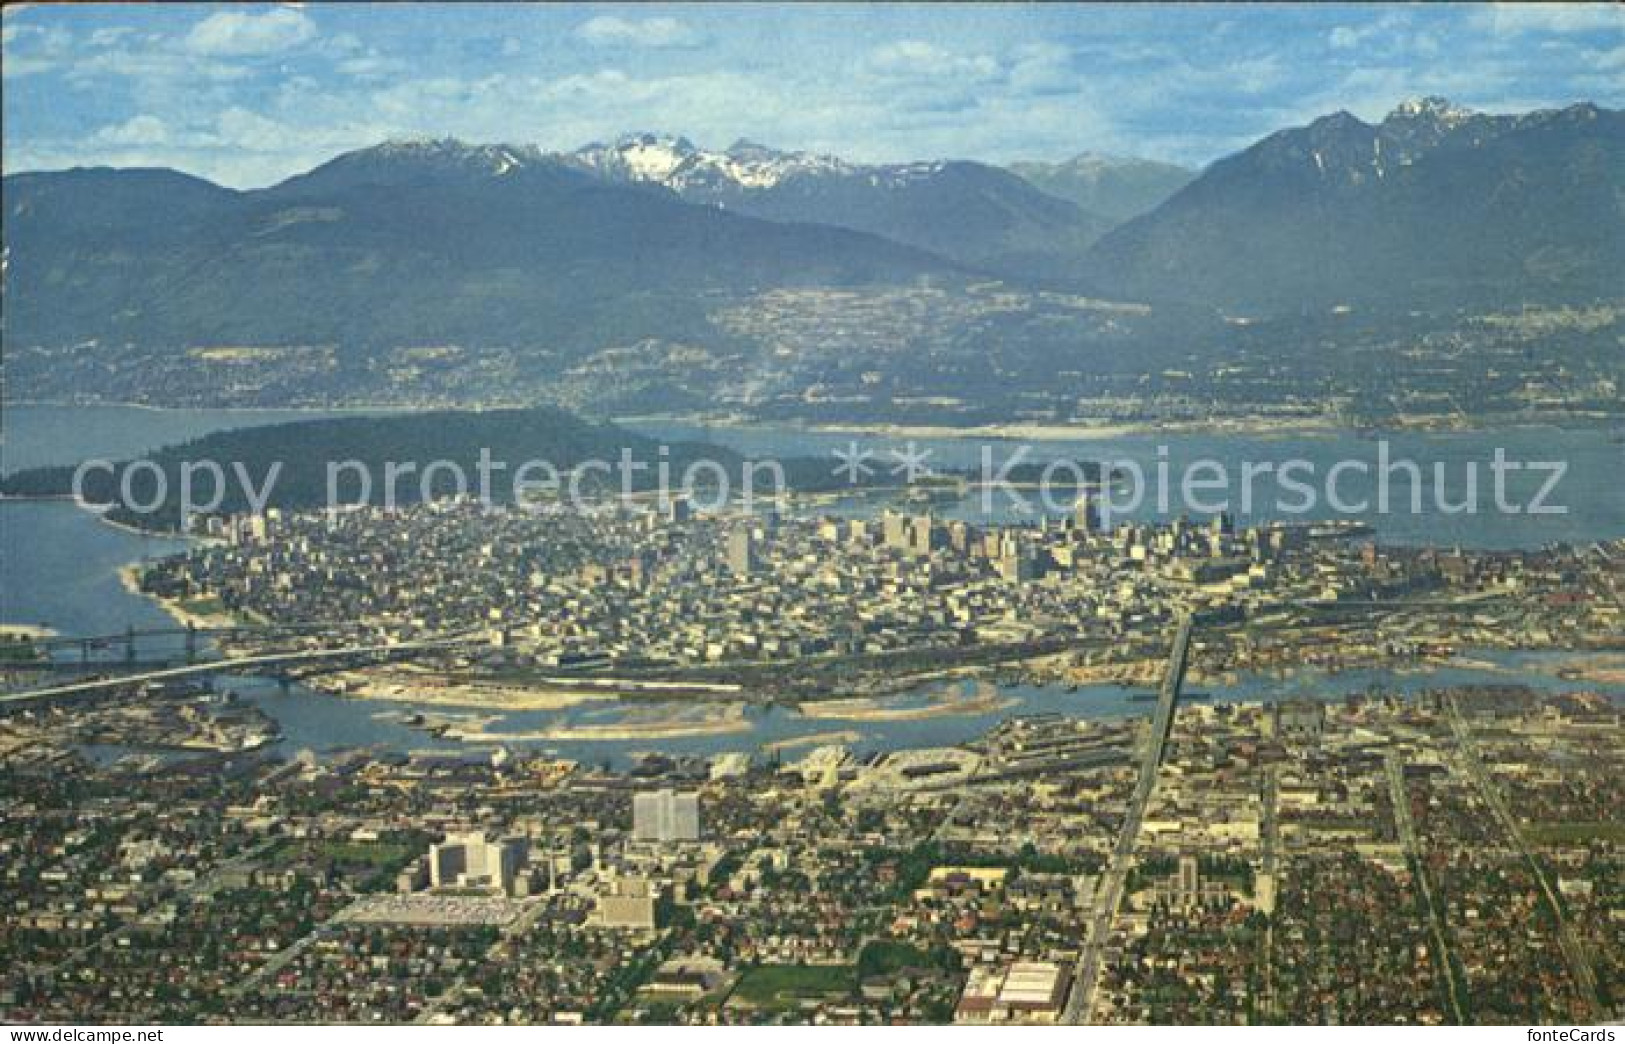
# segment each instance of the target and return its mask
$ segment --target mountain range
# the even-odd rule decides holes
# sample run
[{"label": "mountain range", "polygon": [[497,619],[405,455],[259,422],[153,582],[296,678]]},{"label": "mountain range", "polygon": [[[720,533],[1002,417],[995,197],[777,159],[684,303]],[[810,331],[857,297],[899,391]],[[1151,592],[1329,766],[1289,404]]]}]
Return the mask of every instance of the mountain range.
[{"label": "mountain range", "polygon": [[639,337],[682,328],[705,293],[743,293],[762,286],[837,286],[900,282],[956,271],[950,261],[888,240],[831,226],[771,222],[684,203],[673,194],[618,186],[525,149],[433,141],[387,144],[347,154],[271,188],[237,193],[172,171],[91,169],[11,175],[5,178],[6,336],[12,344],[100,342],[150,344],[596,344],[609,337]]},{"label": "mountain range", "polygon": [[1342,111],[1276,134],[1216,163],[1158,207],[1114,230],[1090,249],[1088,280],[1096,293],[1148,301],[1177,300],[1254,313],[1278,313],[1343,304],[1401,309],[1497,306],[1618,297],[1625,284],[1625,114],[1586,104],[1519,115],[1490,115],[1459,108],[1438,97],[1404,103],[1375,126]]},{"label": "mountain range", "polygon": [[1138,158],[1085,153],[1059,163],[1026,161],[1009,164],[1009,170],[1050,195],[1073,202],[1085,211],[1115,222],[1121,222],[1151,210],[1192,181],[1198,172],[1181,166]]},{"label": "mountain range", "polygon": [[969,160],[860,165],[827,155],[779,151],[743,140],[721,152],[706,151],[684,139],[645,133],[629,135],[609,144],[593,144],[562,159],[615,183],[665,186],[684,200],[775,221],[817,223],[875,234],[1005,277],[1055,281],[1078,278],[1085,250],[1116,222],[1042,190],[1010,171]]},{"label": "mountain range", "polygon": [[[55,351],[185,350],[195,346],[304,346],[329,352],[322,365],[378,373],[377,349],[422,346],[496,348],[557,365],[646,341],[795,356],[767,322],[717,319],[744,299],[771,318],[774,292],[931,287],[937,302],[996,280],[1020,292],[1067,291],[1077,299],[1146,303],[1191,314],[1296,315],[1343,305],[1394,312],[1615,299],[1625,282],[1625,115],[1588,104],[1518,115],[1486,115],[1426,98],[1402,105],[1377,125],[1341,112],[1274,134],[1196,174],[1161,164],[1094,157],[1008,169],[963,160],[873,165],[742,142],[714,152],[677,137],[641,133],[566,153],[442,140],[391,142],[349,153],[269,188],[237,192],[173,170],[95,169],[10,174],[4,178],[4,340],[43,372]],[[972,307],[932,305],[934,329],[972,357],[991,315],[1013,331],[1025,320],[983,297]],[[1096,324],[1101,336],[1119,337],[1137,321],[1123,311]],[[1051,320],[1031,320],[1031,337],[1053,335]],[[830,318],[832,336],[850,337],[847,320]]]}]

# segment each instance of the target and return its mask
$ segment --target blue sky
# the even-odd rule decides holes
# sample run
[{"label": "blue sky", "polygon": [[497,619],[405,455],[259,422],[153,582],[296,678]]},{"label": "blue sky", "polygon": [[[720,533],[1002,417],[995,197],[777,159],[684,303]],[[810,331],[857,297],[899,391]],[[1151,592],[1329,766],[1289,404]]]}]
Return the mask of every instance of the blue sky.
[{"label": "blue sky", "polygon": [[1100,151],[1203,164],[1274,130],[1343,108],[1375,121],[1406,97],[1435,93],[1478,109],[1513,111],[1589,100],[1611,107],[1625,106],[1625,9],[1603,5],[1503,5],[1247,7],[796,5],[113,5],[6,6],[4,13],[4,168],[9,171],[94,164],[175,166],[234,186],[266,185],[343,151],[392,137],[438,135],[566,149],[633,130],[669,131],[718,148],[740,138],[871,161],[962,157],[998,162]]}]

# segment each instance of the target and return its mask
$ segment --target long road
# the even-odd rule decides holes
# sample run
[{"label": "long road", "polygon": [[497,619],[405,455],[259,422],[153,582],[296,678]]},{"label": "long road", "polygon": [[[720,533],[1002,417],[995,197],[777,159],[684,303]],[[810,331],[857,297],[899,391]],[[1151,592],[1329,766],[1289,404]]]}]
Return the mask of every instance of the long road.
[{"label": "long road", "polygon": [[1443,917],[1435,899],[1412,817],[1410,800],[1403,773],[1403,763],[1397,752],[1390,751],[1384,760],[1396,828],[1402,845],[1411,862],[1417,884],[1421,891],[1434,941],[1434,959],[1443,975],[1451,1008],[1457,1025],[1465,1025],[1466,1021],[1460,999],[1460,986],[1455,975],[1455,964],[1448,946]]},{"label": "long road", "polygon": [[1161,687],[1136,787],[1109,865],[1098,884],[1086,936],[1063,1017],[1065,1023],[1074,1025],[1086,1023],[1092,1014],[1104,948],[1111,934],[1142,824],[1163,758],[1186,669],[1193,624],[1189,615],[1181,617]]},{"label": "long road", "polygon": [[[1279,764],[1272,763],[1265,766],[1261,798],[1261,878],[1269,879],[1276,903],[1280,892],[1280,878],[1277,871],[1281,846],[1278,814],[1279,794]],[[1274,973],[1274,916],[1266,919],[1262,960],[1264,981],[1263,1005],[1266,1018],[1272,1022],[1279,1017],[1279,1000]],[[1265,913],[1273,914],[1273,907]]]},{"label": "long road", "polygon": [[483,643],[466,635],[378,645],[354,645],[332,648],[272,653],[213,660],[196,664],[104,678],[0,695],[0,705],[48,700],[93,694],[141,684],[173,681],[235,671],[291,667],[343,659],[380,657],[392,658]]},{"label": "long road", "polygon": [[1607,1016],[1599,995],[1596,975],[1587,954],[1555,893],[1549,878],[1508,806],[1499,786],[1487,772],[1478,754],[1476,741],[1453,696],[1445,699],[1445,707],[1463,767],[1503,830],[1513,843],[1533,874],[1556,924],[1559,944],[1582,1002],[1587,1008],[1586,1019],[1594,1019]]},{"label": "long road", "polygon": [[[274,637],[294,638],[313,637],[329,640],[359,639],[366,625],[355,620],[280,622],[255,622],[240,620],[230,623],[199,626],[194,624],[139,628],[132,625],[119,632],[93,635],[59,635],[54,633],[0,640],[0,651],[46,655],[40,660],[13,655],[0,662],[0,670],[17,672],[34,671],[72,671],[87,674],[97,671],[121,671],[132,673],[170,666],[201,664],[200,644],[207,642],[234,642],[250,637],[262,645]],[[154,640],[184,642],[184,651],[154,651],[147,648]],[[91,655],[93,651],[122,651],[122,656]],[[79,654],[76,661],[61,654],[75,651]]]},{"label": "long road", "polygon": [[218,626],[173,626],[150,628],[129,627],[124,631],[110,634],[73,636],[50,634],[38,637],[14,639],[0,642],[0,646],[47,652],[78,649],[92,665],[118,666],[118,661],[87,658],[90,650],[125,648],[128,658],[134,654],[134,646],[149,639],[183,639],[189,643],[220,638],[231,640],[246,636],[330,634],[355,630],[362,626],[355,621],[304,621],[284,623],[257,623],[241,622]]}]

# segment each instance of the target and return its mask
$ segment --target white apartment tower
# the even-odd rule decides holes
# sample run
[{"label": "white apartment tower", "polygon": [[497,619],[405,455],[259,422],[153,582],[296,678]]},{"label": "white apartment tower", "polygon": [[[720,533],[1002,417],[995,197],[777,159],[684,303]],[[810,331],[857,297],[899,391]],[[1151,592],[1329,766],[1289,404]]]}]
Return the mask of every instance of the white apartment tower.
[{"label": "white apartment tower", "polygon": [[635,840],[668,842],[697,840],[699,836],[698,796],[694,794],[680,794],[668,789],[635,794],[633,800],[633,836]]}]

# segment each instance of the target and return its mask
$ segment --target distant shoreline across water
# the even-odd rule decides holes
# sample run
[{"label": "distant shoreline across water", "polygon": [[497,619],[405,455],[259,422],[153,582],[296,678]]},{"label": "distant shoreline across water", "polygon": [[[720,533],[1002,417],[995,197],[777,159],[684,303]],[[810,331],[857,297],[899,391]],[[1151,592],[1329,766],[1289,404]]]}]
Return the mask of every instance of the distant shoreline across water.
[{"label": "distant shoreline across water", "polygon": [[714,418],[688,414],[646,414],[613,417],[615,423],[635,429],[671,424],[734,431],[799,431],[811,435],[868,435],[878,437],[961,439],[979,438],[1015,441],[1056,442],[1164,435],[1187,437],[1207,435],[1226,436],[1380,437],[1385,434],[1483,434],[1500,431],[1609,431],[1618,428],[1619,418],[1602,416],[1574,418],[1569,423],[1521,418],[1466,418],[1448,423],[1432,417],[1416,419],[1413,423],[1394,421],[1368,427],[1329,417],[1277,420],[1236,417],[1202,421],[1164,421],[1104,422],[1096,424],[1044,424],[1014,423],[955,425],[914,425],[856,421],[846,422],[770,421],[747,417]]},{"label": "distant shoreline across water", "polygon": [[[932,469],[977,468],[989,447],[997,459],[1030,447],[1029,462],[1037,467],[1056,454],[1086,461],[1140,464],[1149,476],[1160,463],[1164,445],[1176,469],[1198,458],[1215,458],[1234,474],[1245,462],[1305,458],[1323,469],[1335,460],[1368,458],[1378,440],[1391,440],[1395,455],[1444,466],[1450,483],[1458,485],[1465,464],[1486,461],[1502,445],[1513,459],[1570,461],[1557,502],[1569,506],[1569,514],[1555,519],[1486,514],[1442,516],[1430,511],[1370,519],[1381,543],[1531,549],[1559,542],[1585,542],[1618,538],[1625,523],[1625,491],[1614,480],[1621,459],[1618,438],[1606,424],[1574,428],[1542,425],[1481,431],[1364,432],[1338,428],[1263,433],[1166,431],[1110,437],[1101,428],[1079,433],[1057,428],[1022,447],[1012,428],[992,429],[979,436],[945,428],[946,436],[887,436],[809,425],[768,424],[735,417],[685,420],[644,417],[622,417],[616,423],[634,435],[667,443],[701,440],[756,459],[803,458],[835,467],[838,454],[854,443],[872,452],[871,462],[882,468],[894,463],[886,451],[901,451],[913,440]],[[218,432],[286,421],[365,416],[360,408],[329,415],[317,409],[295,411],[197,410],[102,405],[72,406],[8,403],[0,420],[4,471],[71,465],[90,458],[128,459]],[[928,510],[944,518],[998,522],[1021,521],[1007,512],[988,517],[973,503],[939,502],[903,510]],[[876,510],[876,503],[808,505],[837,515]],[[1235,517],[1238,525],[1254,525],[1271,519],[1258,510]],[[1366,491],[1357,480],[1346,485],[1355,499]]]},{"label": "distant shoreline across water", "polygon": [[[6,553],[0,561],[8,615],[68,633],[114,633],[133,620],[140,626],[172,625],[173,616],[151,600],[122,587],[118,569],[144,555],[162,555],[186,547],[187,541],[152,537],[100,525],[70,504],[4,502]],[[184,426],[193,438],[255,415],[245,411],[176,411],[98,407],[35,407],[16,411],[8,406],[4,420],[9,466],[17,433],[63,460],[100,438],[139,453]],[[240,685],[284,724],[284,749],[378,743],[411,749],[423,743],[423,733],[396,723],[373,721],[379,702],[339,700],[302,689],[283,695],[272,686]],[[1004,713],[1066,710],[1091,716],[1143,711],[1126,688],[1102,685],[1069,695],[1064,689],[1013,688],[1023,707],[994,713],[863,724],[863,747],[921,746],[961,741]],[[1617,450],[1602,433],[1508,433],[1508,439],[1571,455],[1581,449],[1588,462],[1572,479],[1594,499],[1572,522],[1571,537],[1584,538],[1606,531],[1617,537],[1625,516],[1619,505],[1621,491],[1604,481],[1618,465]],[[722,749],[747,749],[831,731],[832,722],[800,718],[779,710],[751,713],[752,731],[716,737],[690,736],[661,741],[676,753],[704,753]],[[1496,521],[1481,517],[1463,520],[1419,519],[1411,530],[1379,534],[1384,541],[1407,539],[1445,546],[1478,542],[1531,548],[1565,535],[1540,528],[1485,530]],[[770,451],[798,447],[815,452],[857,436],[775,426],[714,426],[716,439]],[[491,732],[497,741],[530,732],[580,725],[612,725],[582,710],[518,710]],[[1369,679],[1420,685],[1427,679],[1502,677],[1445,666],[1413,675],[1354,671],[1330,688],[1347,692]],[[530,741],[585,757],[622,758],[650,741],[600,739]],[[1306,691],[1314,675],[1216,691],[1232,699]],[[1471,455],[1488,443],[1471,435],[1410,434],[1421,445]],[[935,441],[939,458],[975,452],[968,439]],[[1254,440],[1229,434],[1211,441],[1237,453],[1250,451]],[[1311,445],[1323,452],[1335,452],[1347,432],[1315,437]],[[1169,435],[1176,446],[1209,448],[1209,439]],[[431,705],[389,704],[389,709],[435,711]],[[1123,441],[1136,446],[1158,440],[1136,438]],[[1124,449],[1100,443],[1100,451]]]},{"label": "distant shoreline across water", "polygon": [[[851,435],[954,439],[980,438],[1048,442],[1162,435],[1193,436],[1379,436],[1385,434],[1479,434],[1500,431],[1621,431],[1621,417],[1604,414],[1532,418],[1515,415],[1456,416],[1426,415],[1409,418],[1389,418],[1368,426],[1333,416],[1309,416],[1289,419],[1231,416],[1202,420],[1158,419],[1039,423],[898,424],[858,420],[767,419],[746,415],[713,416],[702,413],[635,413],[610,415],[597,419],[635,429],[666,424],[735,431],[803,432],[810,435]],[[172,405],[106,400],[80,402],[43,399],[7,399],[3,408],[25,407],[70,410],[137,410],[158,415],[219,414],[336,416],[341,415],[379,415],[424,412],[482,412],[528,408],[539,403],[514,401],[397,403],[393,402],[316,405]]]}]

